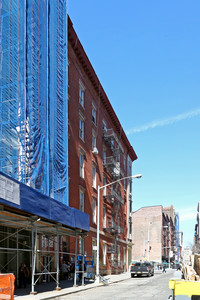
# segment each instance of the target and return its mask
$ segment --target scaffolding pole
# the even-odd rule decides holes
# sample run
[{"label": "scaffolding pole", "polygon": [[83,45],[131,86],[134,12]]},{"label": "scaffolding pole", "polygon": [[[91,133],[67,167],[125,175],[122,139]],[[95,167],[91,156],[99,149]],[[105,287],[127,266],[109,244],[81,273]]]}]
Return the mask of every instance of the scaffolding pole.
[{"label": "scaffolding pole", "polygon": [[59,286],[59,236],[58,227],[57,229],[57,244],[56,251],[57,249],[56,254],[57,269],[56,276],[56,281],[57,287],[56,285],[56,290],[60,290],[61,288]]},{"label": "scaffolding pole", "polygon": [[77,287],[77,281],[76,283],[77,277],[77,268],[76,270],[77,262],[77,234],[76,232],[75,241],[75,267],[74,282],[74,287]]}]

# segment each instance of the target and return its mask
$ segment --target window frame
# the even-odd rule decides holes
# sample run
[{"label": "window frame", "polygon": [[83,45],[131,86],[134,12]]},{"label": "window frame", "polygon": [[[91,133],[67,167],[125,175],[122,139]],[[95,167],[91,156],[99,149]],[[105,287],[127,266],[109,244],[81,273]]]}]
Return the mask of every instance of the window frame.
[{"label": "window frame", "polygon": [[106,228],[106,206],[104,203],[103,208],[103,228]]},{"label": "window frame", "polygon": [[94,259],[94,265],[96,265],[96,261],[97,257],[96,252],[96,248],[95,250],[93,249],[97,247],[97,239],[96,238],[92,238],[92,252]]},{"label": "window frame", "polygon": [[103,266],[106,266],[107,254],[107,246],[106,242],[103,242]]},{"label": "window frame", "polygon": [[[105,186],[107,183],[107,178],[106,174],[103,174],[103,186]],[[107,187],[104,187],[103,189],[103,196],[105,196],[107,191]]]},{"label": "window frame", "polygon": [[79,101],[80,105],[84,108],[85,102],[85,88],[81,81],[79,81]]},{"label": "window frame", "polygon": [[117,245],[118,251],[118,266],[122,265],[121,264],[121,246],[119,245]]},{"label": "window frame", "polygon": [[102,159],[103,157],[103,162],[105,165],[106,161],[107,153],[107,149],[105,148],[103,148]]},{"label": "window frame", "polygon": [[103,126],[102,124],[102,129],[104,133],[107,132],[108,128],[107,130],[107,125],[104,119],[102,122]]},{"label": "window frame", "polygon": [[[85,177],[85,154],[83,150],[81,148],[79,151],[79,176],[84,179]],[[81,159],[82,157],[82,161]]]},{"label": "window frame", "polygon": [[96,144],[97,146],[97,136],[95,131],[93,129],[92,131],[92,149],[93,151],[96,146],[97,148]]},{"label": "window frame", "polygon": [[83,212],[84,212],[85,205],[84,201],[85,203],[85,190],[84,189],[80,187],[79,190],[79,210]]},{"label": "window frame", "polygon": [[85,139],[85,120],[83,116],[79,114],[79,137],[83,142]]},{"label": "window frame", "polygon": [[95,190],[97,187],[97,179],[96,172],[97,174],[96,169],[96,165],[93,161],[92,166],[92,186]]},{"label": "window frame", "polygon": [[92,197],[92,220],[94,224],[97,224],[97,199],[94,197]]},{"label": "window frame", "polygon": [[92,104],[92,123],[95,125],[97,125],[97,110],[94,104]]}]

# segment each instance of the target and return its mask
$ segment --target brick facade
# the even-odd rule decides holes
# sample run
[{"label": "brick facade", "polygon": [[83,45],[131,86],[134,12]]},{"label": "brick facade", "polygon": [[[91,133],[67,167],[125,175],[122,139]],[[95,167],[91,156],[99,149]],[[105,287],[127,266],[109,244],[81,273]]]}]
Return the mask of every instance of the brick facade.
[{"label": "brick facade", "polygon": [[133,244],[132,253],[132,259],[137,260],[146,259],[152,261],[161,262],[161,258],[162,236],[162,206],[151,206],[149,207],[144,207],[135,212],[132,213],[132,220],[133,224],[132,239]]},{"label": "brick facade", "polygon": [[[95,248],[97,235],[97,207],[95,210],[95,202],[97,206],[97,188],[121,178],[132,175],[132,163],[137,157],[125,134],[123,129],[101,85],[77,36],[69,18],[68,27],[68,48],[69,70],[68,74],[69,110],[69,205],[82,210],[90,215],[90,231],[85,239],[84,248],[78,251],[96,256],[96,252]],[[129,180],[123,180],[118,183],[105,190],[101,190],[100,203],[100,273],[104,274],[124,271],[127,267],[127,261],[129,230],[128,225],[130,220],[131,184]]]},{"label": "brick facade", "polygon": [[143,260],[143,259],[155,262],[157,263],[168,262],[170,256],[170,262],[174,261],[175,255],[175,211],[173,206],[164,208],[160,205],[156,206],[143,207],[136,211],[132,213],[132,240],[133,244],[132,251],[132,260]]}]

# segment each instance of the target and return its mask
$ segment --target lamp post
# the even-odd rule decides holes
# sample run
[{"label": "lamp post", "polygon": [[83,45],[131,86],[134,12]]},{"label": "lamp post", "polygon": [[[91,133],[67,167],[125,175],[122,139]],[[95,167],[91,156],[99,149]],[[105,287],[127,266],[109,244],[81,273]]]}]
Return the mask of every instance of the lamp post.
[{"label": "lamp post", "polygon": [[149,262],[150,250],[150,225],[152,225],[152,222],[150,222],[148,228],[148,260]]},{"label": "lamp post", "polygon": [[99,264],[99,257],[100,239],[100,193],[101,189],[102,189],[108,186],[112,185],[125,179],[136,178],[140,178],[143,176],[140,174],[135,174],[137,175],[132,175],[127,177],[121,178],[117,180],[107,184],[103,186],[98,186],[98,190],[97,207],[97,254],[96,271],[96,282],[99,283],[100,283]]}]

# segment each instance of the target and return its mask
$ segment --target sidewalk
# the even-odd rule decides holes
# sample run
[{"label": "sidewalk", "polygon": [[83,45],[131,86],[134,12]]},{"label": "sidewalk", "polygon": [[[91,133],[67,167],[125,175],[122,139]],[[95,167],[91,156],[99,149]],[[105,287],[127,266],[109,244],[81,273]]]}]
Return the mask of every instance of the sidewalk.
[{"label": "sidewalk", "polygon": [[[56,297],[59,297],[89,289],[90,289],[103,286],[101,285],[103,284],[98,284],[93,281],[86,281],[85,286],[80,285],[77,287],[73,287],[73,281],[71,280],[64,280],[60,282],[60,286],[62,289],[58,291],[54,290],[56,286],[55,282],[45,283],[40,284],[36,285],[35,290],[39,293],[35,295],[30,295],[30,287],[22,290],[17,289],[15,292],[15,299],[20,300],[20,299],[25,300],[29,300],[33,299],[36,300],[41,299],[39,300],[52,299],[56,299]],[[117,282],[126,280],[131,278],[130,272],[126,272],[121,274],[116,274],[105,276],[104,278],[108,280],[108,284],[117,283]],[[179,277],[181,272],[179,270],[176,275],[175,270],[170,269],[172,270],[165,270],[170,273],[175,277]],[[155,274],[161,274],[163,270],[155,270]]]},{"label": "sidewalk", "polygon": [[[56,286],[55,282],[45,283],[39,284],[35,286],[35,290],[39,293],[35,295],[30,295],[30,285],[25,289],[17,289],[15,292],[15,296],[14,298],[18,300],[22,299],[23,300],[29,300],[33,299],[35,300],[42,299],[40,300],[49,299],[54,299],[57,297],[63,296],[69,294],[80,292],[80,291],[98,287],[102,286],[102,284],[95,283],[94,281],[90,280],[85,282],[85,286],[83,286],[79,283],[78,287],[73,287],[73,281],[71,280],[62,280],[60,283],[61,290],[58,291],[54,290]],[[126,280],[130,278],[130,272],[126,272],[126,273],[110,275],[103,277],[107,279],[109,284],[111,284],[115,282]]]}]

